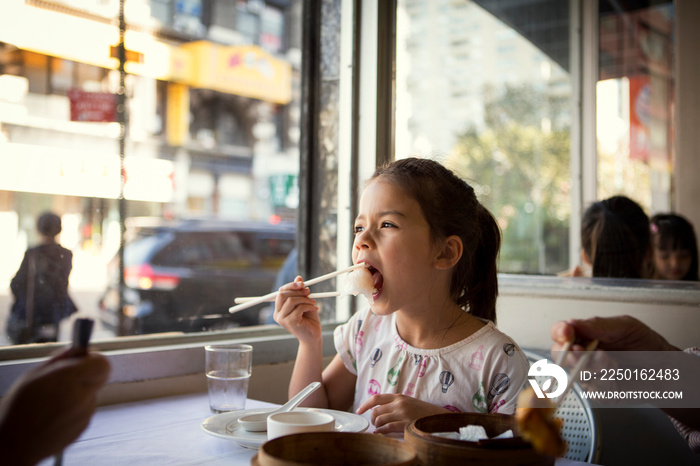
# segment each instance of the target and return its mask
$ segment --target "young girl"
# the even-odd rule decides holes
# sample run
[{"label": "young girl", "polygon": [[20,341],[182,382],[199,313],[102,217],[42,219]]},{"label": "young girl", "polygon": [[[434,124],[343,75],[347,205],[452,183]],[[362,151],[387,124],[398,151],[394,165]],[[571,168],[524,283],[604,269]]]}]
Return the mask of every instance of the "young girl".
[{"label": "young girl", "polygon": [[699,280],[698,273],[698,258],[697,241],[692,224],[682,216],[675,214],[656,214],[650,221],[650,226],[654,251],[654,258],[655,274],[653,278],[671,280]]},{"label": "young girl", "polygon": [[513,340],[496,329],[497,266],[496,261],[500,246],[500,231],[493,217],[477,200],[472,188],[438,163],[430,160],[411,158],[394,162],[378,170],[365,187],[356,221],[352,258],[354,263],[367,263],[373,276],[375,290],[371,307],[354,315],[347,323],[338,327],[334,335],[337,354],[326,368],[322,370],[322,343],[318,309],[300,277],[281,288],[276,301],[274,319],[298,338],[299,348],[289,388],[289,394],[295,394],[312,381],[321,381],[324,386],[307,399],[307,405],[341,410],[352,408],[369,419],[379,433],[400,432],[413,419],[427,415],[452,411],[513,413],[517,396],[527,377],[528,362]]}]

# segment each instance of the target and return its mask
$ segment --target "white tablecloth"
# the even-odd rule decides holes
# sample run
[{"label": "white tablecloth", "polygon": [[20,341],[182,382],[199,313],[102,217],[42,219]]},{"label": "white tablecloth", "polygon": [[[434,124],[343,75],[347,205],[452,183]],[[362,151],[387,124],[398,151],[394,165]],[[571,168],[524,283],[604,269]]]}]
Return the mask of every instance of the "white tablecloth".
[{"label": "white tablecloth", "polygon": [[[207,465],[248,466],[256,451],[241,447],[233,441],[212,436],[201,429],[201,422],[210,416],[207,393],[199,393],[103,407],[98,409],[89,426],[79,439],[64,451],[63,466],[90,465],[160,466],[169,465]],[[268,403],[248,399],[246,408],[274,406]],[[559,458],[555,466],[579,466],[584,464]],[[41,466],[53,465],[53,459],[46,459]]]}]

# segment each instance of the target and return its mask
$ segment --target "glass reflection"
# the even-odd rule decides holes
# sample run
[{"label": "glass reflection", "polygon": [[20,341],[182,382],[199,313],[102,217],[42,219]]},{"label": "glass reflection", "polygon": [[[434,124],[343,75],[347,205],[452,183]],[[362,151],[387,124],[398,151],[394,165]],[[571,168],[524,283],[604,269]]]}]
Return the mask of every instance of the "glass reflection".
[{"label": "glass reflection", "polygon": [[500,272],[523,273],[554,273],[568,267],[568,233],[570,214],[570,171],[569,167],[571,78],[569,68],[569,2],[529,2],[527,6],[518,6],[519,2],[421,2],[407,0],[399,3],[400,12],[397,30],[397,72],[396,157],[411,155],[442,156],[446,164],[470,180],[482,201],[495,215],[503,231],[503,243],[500,259]]}]

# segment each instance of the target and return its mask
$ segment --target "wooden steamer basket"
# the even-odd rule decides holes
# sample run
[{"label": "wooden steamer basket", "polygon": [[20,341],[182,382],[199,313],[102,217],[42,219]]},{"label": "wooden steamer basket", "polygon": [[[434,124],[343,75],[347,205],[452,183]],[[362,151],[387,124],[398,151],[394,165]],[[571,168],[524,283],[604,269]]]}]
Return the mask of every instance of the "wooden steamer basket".
[{"label": "wooden steamer basket", "polygon": [[379,435],[363,433],[337,432],[317,432],[288,435],[276,438],[263,444],[258,453],[251,461],[252,466],[269,466],[354,465],[410,466],[415,464],[416,455],[414,449],[399,440]]},{"label": "wooden steamer basket", "polygon": [[[530,444],[518,436],[518,427],[514,416],[499,414],[461,413],[449,413],[429,416],[417,419],[406,426],[404,438],[406,444],[410,445],[415,449],[419,465],[429,466],[458,464],[463,465],[533,466],[553,466],[556,458],[537,453]],[[490,439],[508,430],[513,430],[515,437],[508,439],[497,439],[474,442],[437,437],[431,434],[438,432],[458,432],[460,428],[469,425],[482,425]]]}]

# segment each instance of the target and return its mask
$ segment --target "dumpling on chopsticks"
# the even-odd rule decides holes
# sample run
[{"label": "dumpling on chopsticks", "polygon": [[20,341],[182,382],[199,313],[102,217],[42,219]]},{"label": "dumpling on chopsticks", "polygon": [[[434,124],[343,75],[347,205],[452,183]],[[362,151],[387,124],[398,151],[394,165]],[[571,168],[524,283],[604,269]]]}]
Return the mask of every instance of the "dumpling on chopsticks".
[{"label": "dumpling on chopsticks", "polygon": [[347,274],[345,281],[345,294],[351,294],[355,296],[360,294],[366,297],[370,305],[374,303],[373,295],[376,291],[373,280],[373,276],[368,267],[364,267],[359,269],[354,270]]}]

